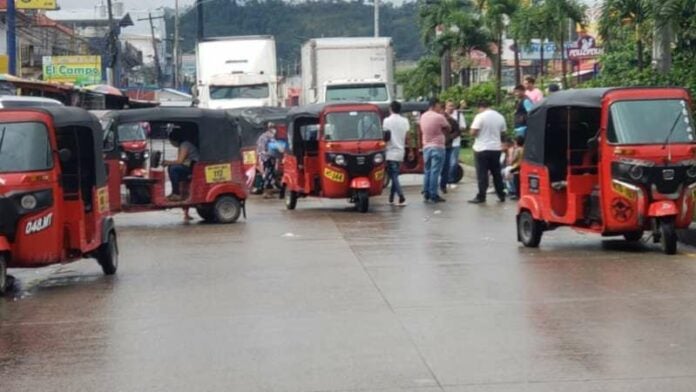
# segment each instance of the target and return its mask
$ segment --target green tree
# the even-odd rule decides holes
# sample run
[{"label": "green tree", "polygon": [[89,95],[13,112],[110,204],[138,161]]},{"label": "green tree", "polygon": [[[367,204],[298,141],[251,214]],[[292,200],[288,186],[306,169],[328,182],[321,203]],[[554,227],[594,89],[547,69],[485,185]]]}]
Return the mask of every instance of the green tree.
[{"label": "green tree", "polygon": [[[645,60],[644,45],[646,41],[649,41],[652,33],[652,17],[653,7],[649,0],[606,0],[602,7],[599,32],[611,48],[612,38],[616,38],[621,41],[624,38],[633,39],[635,43],[637,66],[640,71],[644,68]],[[630,29],[630,34],[626,38],[626,28]]]},{"label": "green tree", "polygon": [[518,9],[519,3],[517,0],[478,0],[478,4],[483,16],[483,21],[488,28],[495,44],[497,50],[495,55],[496,85],[496,103],[500,104],[502,97],[502,66],[503,44],[503,37],[505,33],[507,21],[513,16]]}]

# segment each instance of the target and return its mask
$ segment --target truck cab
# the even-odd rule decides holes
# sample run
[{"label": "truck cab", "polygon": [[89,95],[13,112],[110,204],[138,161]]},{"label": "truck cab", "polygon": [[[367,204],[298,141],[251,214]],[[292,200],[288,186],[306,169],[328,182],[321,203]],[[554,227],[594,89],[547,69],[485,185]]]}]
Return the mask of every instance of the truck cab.
[{"label": "truck cab", "polygon": [[322,87],[321,97],[320,102],[363,102],[377,104],[385,104],[392,101],[393,97],[390,85],[383,81],[378,79],[365,79],[361,80],[337,80],[327,81]]},{"label": "truck cab", "polygon": [[278,106],[278,84],[274,77],[262,74],[242,73],[233,73],[229,74],[217,75],[211,78],[209,84],[203,84],[199,86],[198,94],[199,106],[204,108],[217,109],[230,109],[246,107]]}]

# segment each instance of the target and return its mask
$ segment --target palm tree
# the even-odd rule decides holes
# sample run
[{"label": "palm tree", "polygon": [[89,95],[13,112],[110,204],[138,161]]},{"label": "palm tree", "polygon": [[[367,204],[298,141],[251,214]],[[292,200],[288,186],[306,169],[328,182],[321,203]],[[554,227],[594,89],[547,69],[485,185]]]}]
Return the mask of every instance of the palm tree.
[{"label": "palm tree", "polygon": [[500,103],[502,99],[502,68],[503,38],[507,23],[517,10],[519,5],[518,0],[478,0],[478,5],[483,14],[484,22],[490,31],[492,37],[497,48],[497,53],[495,57],[496,65],[496,103]]},{"label": "palm tree", "polygon": [[561,55],[562,73],[562,77],[564,86],[568,86],[567,73],[567,65],[565,53],[566,30],[570,23],[583,23],[585,18],[585,6],[577,2],[577,0],[544,0],[542,7],[545,7],[544,14],[548,17],[548,22],[551,27],[550,35],[554,40]]},{"label": "palm tree", "polygon": [[609,43],[613,35],[620,35],[622,27],[629,27],[633,30],[633,34],[636,46],[636,57],[638,69],[641,70],[644,68],[644,42],[649,39],[650,32],[650,20],[652,17],[653,7],[649,0],[606,0],[602,7],[599,34]]}]

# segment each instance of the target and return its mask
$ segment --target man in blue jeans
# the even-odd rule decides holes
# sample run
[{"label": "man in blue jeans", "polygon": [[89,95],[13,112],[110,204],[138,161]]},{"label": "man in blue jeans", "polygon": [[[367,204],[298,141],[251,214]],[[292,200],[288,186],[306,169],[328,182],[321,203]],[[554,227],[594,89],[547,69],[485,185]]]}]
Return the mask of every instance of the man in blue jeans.
[{"label": "man in blue jeans", "polygon": [[387,143],[386,150],[387,172],[391,182],[391,188],[389,198],[389,204],[393,204],[395,195],[399,196],[398,206],[405,206],[406,202],[399,180],[400,165],[404,158],[405,152],[405,139],[410,127],[408,120],[404,117],[400,115],[401,111],[401,104],[394,100],[390,105],[390,116],[384,119],[383,124],[383,129],[390,132],[390,138]]},{"label": "man in blue jeans", "polygon": [[422,115],[420,119],[420,126],[422,135],[423,153],[425,162],[423,194],[425,202],[443,202],[446,200],[438,195],[438,184],[445,159],[445,135],[451,131],[451,127],[444,115],[441,104],[436,97],[430,100],[429,110]]}]

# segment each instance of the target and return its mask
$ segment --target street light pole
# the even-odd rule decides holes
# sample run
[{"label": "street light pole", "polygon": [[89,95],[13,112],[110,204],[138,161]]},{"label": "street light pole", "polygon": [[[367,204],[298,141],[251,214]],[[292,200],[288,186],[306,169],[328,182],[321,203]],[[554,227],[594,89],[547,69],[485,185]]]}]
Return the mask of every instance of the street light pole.
[{"label": "street light pole", "polygon": [[374,35],[375,37],[379,37],[380,33],[379,32],[379,0],[374,0]]},{"label": "street light pole", "polygon": [[204,0],[196,0],[197,20],[197,40],[202,41],[205,35],[204,32]]},{"label": "street light pole", "polygon": [[118,88],[119,84],[119,76],[117,70],[116,71],[117,66],[119,46],[116,40],[116,35],[112,5],[112,0],[107,0],[107,8],[109,25],[108,40],[109,56],[107,70],[107,83]]},{"label": "street light pole", "polygon": [[175,9],[174,32],[174,41],[173,45],[174,59],[174,68],[173,72],[174,78],[174,88],[178,90],[179,84],[179,71],[180,67],[179,47],[179,0],[175,0]]}]

